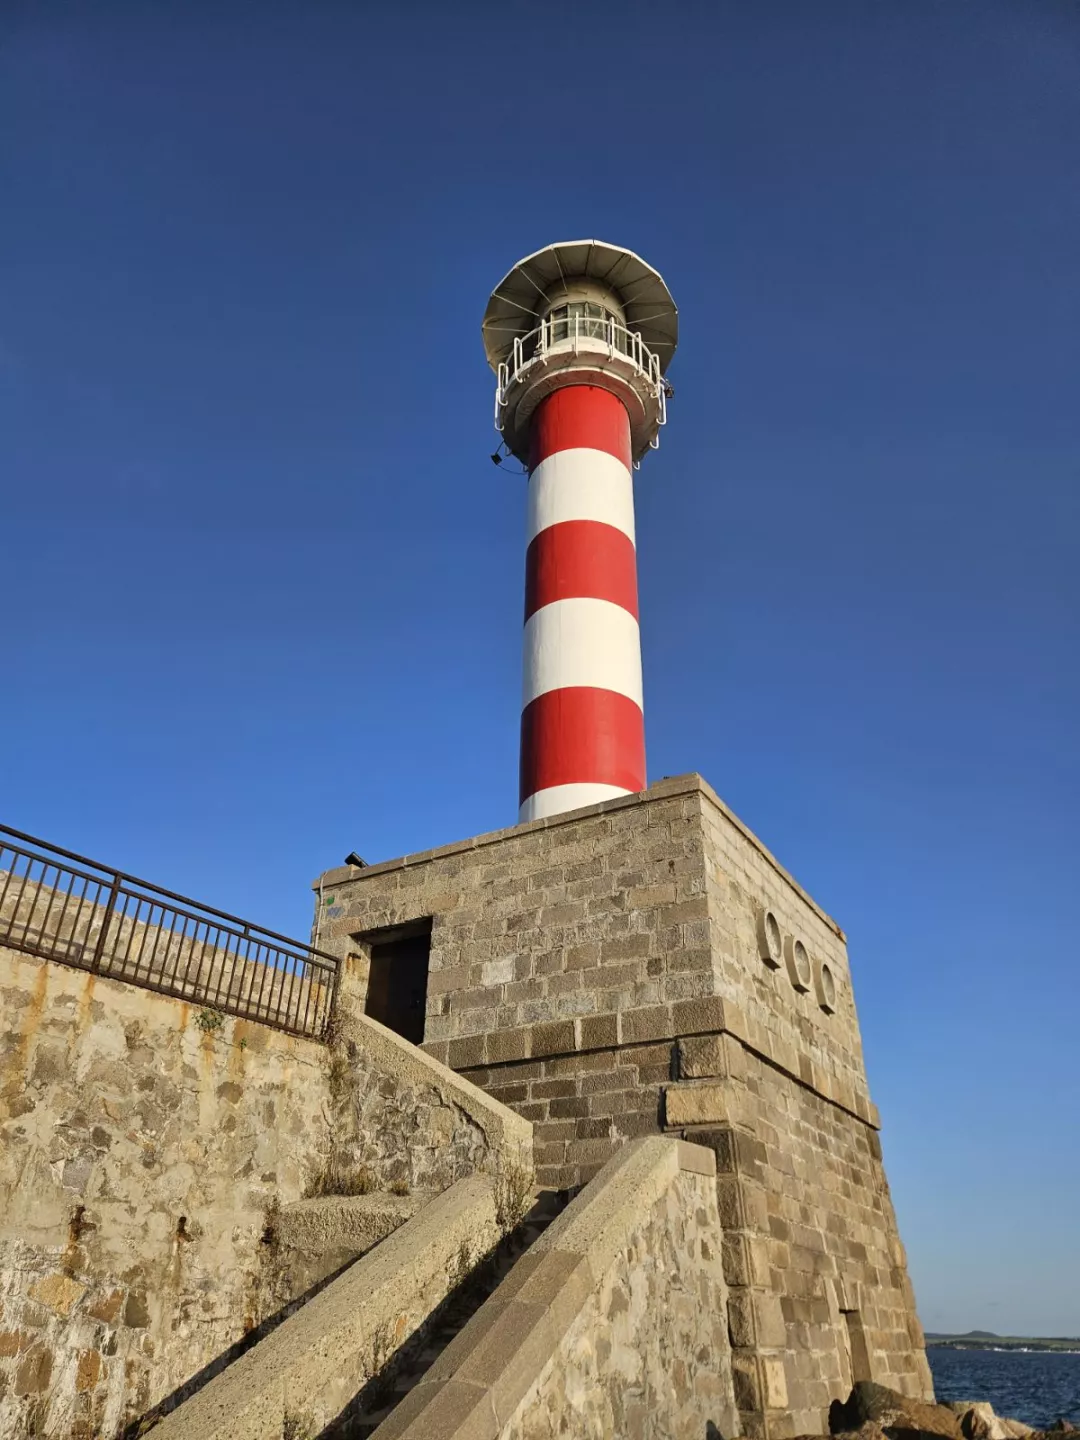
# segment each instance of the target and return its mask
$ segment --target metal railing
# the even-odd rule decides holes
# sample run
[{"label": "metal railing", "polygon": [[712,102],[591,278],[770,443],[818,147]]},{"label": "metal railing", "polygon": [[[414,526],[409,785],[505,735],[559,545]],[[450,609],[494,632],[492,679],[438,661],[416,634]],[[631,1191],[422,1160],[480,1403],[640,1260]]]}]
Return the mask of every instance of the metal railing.
[{"label": "metal railing", "polygon": [[177,997],[196,1005],[264,1023],[294,1034],[317,1038],[325,1035],[333,1007],[339,971],[338,958],[12,829],[0,825],[0,945]]},{"label": "metal railing", "polygon": [[495,408],[497,428],[501,428],[500,421],[508,387],[529,367],[550,357],[585,352],[589,354],[606,353],[609,359],[626,358],[641,372],[653,390],[659,405],[659,425],[665,424],[667,391],[661,371],[659,356],[645,345],[639,332],[630,330],[610,316],[604,317],[576,314],[545,319],[539,326],[522,336],[515,336],[509,358],[498,365]]}]

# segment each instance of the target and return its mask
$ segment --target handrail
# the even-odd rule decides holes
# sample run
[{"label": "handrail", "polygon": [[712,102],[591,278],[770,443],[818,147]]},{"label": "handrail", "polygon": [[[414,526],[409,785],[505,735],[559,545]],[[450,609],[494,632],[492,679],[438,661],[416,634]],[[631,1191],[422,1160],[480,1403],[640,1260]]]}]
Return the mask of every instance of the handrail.
[{"label": "handrail", "polygon": [[49,960],[55,960],[298,1034],[318,1038],[327,1032],[337,988],[341,961],[336,956],[6,826],[0,825],[0,943]]}]

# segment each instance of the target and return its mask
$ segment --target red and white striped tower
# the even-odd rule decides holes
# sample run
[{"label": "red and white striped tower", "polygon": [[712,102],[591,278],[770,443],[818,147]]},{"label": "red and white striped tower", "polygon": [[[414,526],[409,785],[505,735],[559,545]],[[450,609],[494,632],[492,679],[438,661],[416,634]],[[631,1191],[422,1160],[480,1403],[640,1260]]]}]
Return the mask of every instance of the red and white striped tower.
[{"label": "red and white striped tower", "polygon": [[677,341],[677,310],[661,277],[633,253],[596,240],[555,244],[519,262],[493,292],[482,324],[487,358],[498,376],[495,419],[506,445],[529,469],[519,820],[526,822],[643,789],[646,779],[632,472],[645,451],[656,446],[670,390],[664,377]]}]

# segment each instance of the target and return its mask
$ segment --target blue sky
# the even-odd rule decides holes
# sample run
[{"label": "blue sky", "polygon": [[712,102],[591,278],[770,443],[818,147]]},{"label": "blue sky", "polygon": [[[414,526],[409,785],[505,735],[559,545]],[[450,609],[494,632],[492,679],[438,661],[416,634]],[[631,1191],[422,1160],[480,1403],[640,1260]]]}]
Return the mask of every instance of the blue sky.
[{"label": "blue sky", "polygon": [[928,1328],[1080,1334],[1076,887],[1080,620],[1080,12],[1056,0],[615,4],[130,3],[7,0],[0,11],[0,508],[4,599],[0,806],[6,821],[292,934],[307,933],[310,878],[354,847],[372,861],[499,827],[515,819],[524,488],[490,464],[492,384],[478,336],[486,294],[517,257],[555,239],[594,235],[635,248],[663,272],[681,308],[670,425],[636,482],[650,776],[699,770],[847,929],[872,1086],[923,1320]]}]

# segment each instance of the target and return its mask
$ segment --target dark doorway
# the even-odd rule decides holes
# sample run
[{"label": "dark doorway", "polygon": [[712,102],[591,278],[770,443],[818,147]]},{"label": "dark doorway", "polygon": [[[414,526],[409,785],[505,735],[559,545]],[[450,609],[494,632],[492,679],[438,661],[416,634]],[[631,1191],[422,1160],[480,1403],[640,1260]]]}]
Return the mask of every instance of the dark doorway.
[{"label": "dark doorway", "polygon": [[846,1310],[841,1313],[846,1324],[853,1384],[862,1381],[868,1381],[872,1379],[867,1341],[859,1310]]},{"label": "dark doorway", "polygon": [[421,1044],[424,1036],[428,971],[431,942],[431,920],[425,920],[408,926],[370,933],[359,938],[370,947],[370,964],[365,1013],[413,1043]]}]

